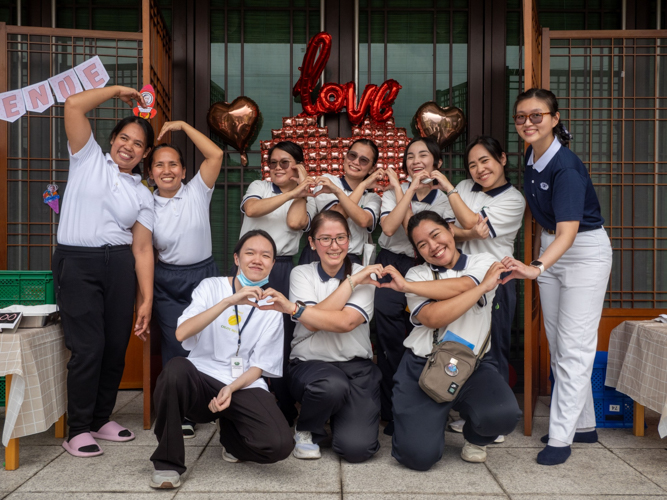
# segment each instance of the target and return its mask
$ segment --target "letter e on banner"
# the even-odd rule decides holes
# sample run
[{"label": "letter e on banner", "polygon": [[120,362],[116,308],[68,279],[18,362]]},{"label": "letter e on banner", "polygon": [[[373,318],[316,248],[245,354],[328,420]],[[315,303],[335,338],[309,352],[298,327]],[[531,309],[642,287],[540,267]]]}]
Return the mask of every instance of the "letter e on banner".
[{"label": "letter e on banner", "polygon": [[45,81],[26,87],[22,89],[23,96],[25,100],[25,106],[28,111],[38,112],[41,113],[53,105],[54,101],[48,81]]},{"label": "letter e on banner", "polygon": [[0,94],[0,119],[11,122],[15,121],[26,113],[25,104],[21,90],[15,90]]},{"label": "letter e on banner", "polygon": [[110,78],[98,55],[80,64],[73,68],[74,69],[85,89],[87,90],[104,87]]},{"label": "letter e on banner", "polygon": [[61,103],[65,102],[67,98],[71,95],[82,92],[83,88],[76,75],[75,69],[70,69],[53,77],[48,80],[56,96],[57,101]]}]

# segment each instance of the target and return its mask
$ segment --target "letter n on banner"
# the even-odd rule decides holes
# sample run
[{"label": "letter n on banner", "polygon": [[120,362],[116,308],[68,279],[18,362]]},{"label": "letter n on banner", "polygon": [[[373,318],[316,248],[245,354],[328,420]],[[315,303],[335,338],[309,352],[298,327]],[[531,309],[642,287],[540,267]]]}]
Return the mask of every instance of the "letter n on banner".
[{"label": "letter n on banner", "polygon": [[26,87],[22,89],[23,96],[25,100],[25,106],[28,111],[38,112],[41,113],[53,105],[54,101],[48,81],[45,81]]},{"label": "letter n on banner", "polygon": [[11,122],[14,122],[26,113],[25,104],[21,90],[15,90],[0,94],[0,119]]},{"label": "letter n on banner", "polygon": [[71,95],[82,92],[83,88],[73,68],[68,70],[48,79],[58,102],[63,103]]},{"label": "letter n on banner", "polygon": [[74,69],[85,89],[87,90],[104,87],[110,78],[98,55],[80,64],[73,68]]}]

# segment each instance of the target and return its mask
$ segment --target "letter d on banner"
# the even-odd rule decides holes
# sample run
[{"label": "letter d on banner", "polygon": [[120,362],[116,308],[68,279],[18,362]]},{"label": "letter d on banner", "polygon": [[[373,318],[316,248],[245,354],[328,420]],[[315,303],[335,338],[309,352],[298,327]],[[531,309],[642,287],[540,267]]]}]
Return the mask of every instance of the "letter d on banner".
[{"label": "letter d on banner", "polygon": [[83,88],[76,75],[75,69],[70,69],[55,76],[48,79],[58,102],[63,103],[71,95],[82,92]]},{"label": "letter d on banner", "polygon": [[25,100],[25,106],[28,111],[38,112],[41,113],[53,105],[54,101],[48,81],[45,81],[26,87],[22,89],[23,96]]},{"label": "letter d on banner", "polygon": [[74,69],[85,89],[87,90],[104,87],[110,78],[98,55],[80,64],[73,68]]},{"label": "letter d on banner", "polygon": [[0,119],[11,122],[14,122],[26,113],[25,104],[21,90],[15,90],[0,94]]}]

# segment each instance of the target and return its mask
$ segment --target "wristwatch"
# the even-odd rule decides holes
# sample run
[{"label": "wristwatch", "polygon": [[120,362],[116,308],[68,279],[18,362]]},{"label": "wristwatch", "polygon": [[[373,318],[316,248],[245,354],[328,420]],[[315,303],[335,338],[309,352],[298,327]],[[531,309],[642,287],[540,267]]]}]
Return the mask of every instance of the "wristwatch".
[{"label": "wristwatch", "polygon": [[297,308],[295,312],[292,314],[292,318],[298,320],[304,311],[306,307],[306,305],[303,301],[299,300],[297,300],[295,304],[296,304]]},{"label": "wristwatch", "polygon": [[448,198],[453,194],[458,193],[458,192],[457,188],[453,188],[452,190],[446,193],[446,195]]},{"label": "wristwatch", "polygon": [[540,271],[540,276],[545,270],[545,268],[542,262],[538,260],[537,260],[530,262],[530,266],[538,268]]}]

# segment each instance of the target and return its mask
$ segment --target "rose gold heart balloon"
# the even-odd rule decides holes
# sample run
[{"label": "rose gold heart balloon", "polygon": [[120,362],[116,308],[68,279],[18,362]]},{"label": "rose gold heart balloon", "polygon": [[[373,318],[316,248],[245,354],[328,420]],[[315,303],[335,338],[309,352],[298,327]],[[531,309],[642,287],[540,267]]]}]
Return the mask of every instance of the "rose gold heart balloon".
[{"label": "rose gold heart balloon", "polygon": [[420,106],[417,111],[415,117],[415,122],[419,132],[422,137],[430,136],[437,141],[442,149],[452,144],[461,134],[465,128],[466,124],[465,116],[462,110],[452,106],[443,108],[431,101]]},{"label": "rose gold heart balloon", "polygon": [[207,119],[209,126],[222,138],[224,142],[232,146],[241,153],[241,161],[243,166],[247,166],[248,162],[247,156],[245,152],[249,141],[255,133],[259,117],[259,109],[257,104],[251,99],[245,96],[240,96],[230,103],[224,102],[217,102],[212,105],[208,112]]}]

